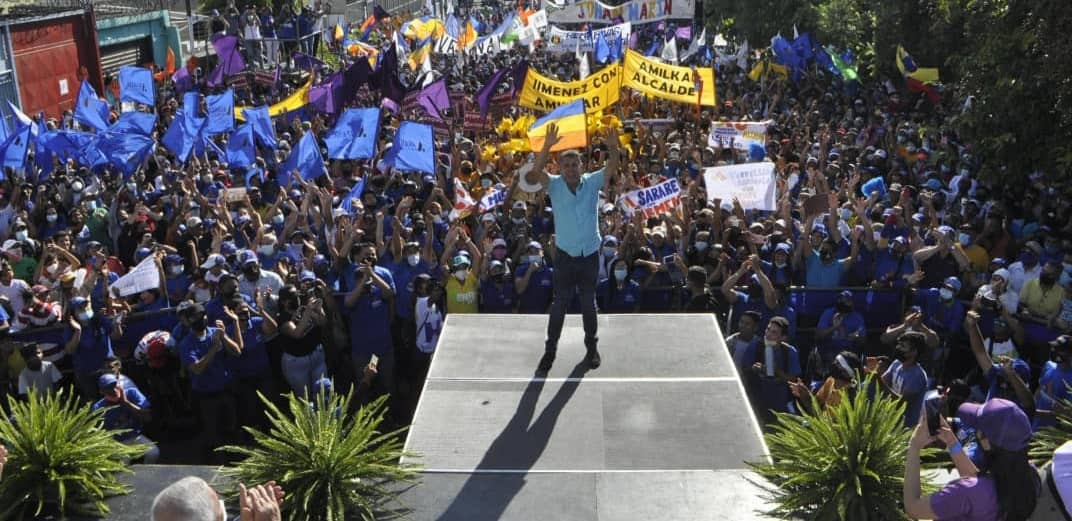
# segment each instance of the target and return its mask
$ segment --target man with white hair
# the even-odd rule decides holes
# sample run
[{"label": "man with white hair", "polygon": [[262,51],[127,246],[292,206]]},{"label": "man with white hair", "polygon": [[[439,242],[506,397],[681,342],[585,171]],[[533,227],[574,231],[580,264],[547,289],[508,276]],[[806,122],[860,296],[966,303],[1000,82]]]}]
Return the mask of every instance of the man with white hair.
[{"label": "man with white hair", "polygon": [[[152,505],[151,521],[224,521],[228,519],[224,502],[207,482],[200,477],[188,476],[170,485],[156,495]],[[280,505],[283,495],[282,489],[273,482],[247,489],[244,485],[239,484],[240,518],[243,521],[277,521],[281,520]]]}]

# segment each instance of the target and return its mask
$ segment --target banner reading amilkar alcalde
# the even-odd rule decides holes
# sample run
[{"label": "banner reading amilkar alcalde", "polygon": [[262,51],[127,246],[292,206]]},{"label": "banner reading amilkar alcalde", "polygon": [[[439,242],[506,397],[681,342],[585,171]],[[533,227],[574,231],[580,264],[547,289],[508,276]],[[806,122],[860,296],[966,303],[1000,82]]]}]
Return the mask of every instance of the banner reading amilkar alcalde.
[{"label": "banner reading amilkar alcalde", "polygon": [[591,74],[586,80],[563,82],[557,81],[542,75],[533,68],[529,67],[518,101],[520,106],[537,110],[548,112],[561,105],[574,101],[579,98],[585,98],[586,113],[590,114],[608,108],[619,100],[622,73],[620,65],[613,64]]},{"label": "banner reading amilkar alcalde", "polygon": [[693,69],[688,67],[674,66],[652,59],[647,58],[631,50],[627,50],[624,58],[623,73],[623,85],[652,96],[686,103],[716,106],[716,90],[712,68],[695,68],[702,85],[697,85]]}]

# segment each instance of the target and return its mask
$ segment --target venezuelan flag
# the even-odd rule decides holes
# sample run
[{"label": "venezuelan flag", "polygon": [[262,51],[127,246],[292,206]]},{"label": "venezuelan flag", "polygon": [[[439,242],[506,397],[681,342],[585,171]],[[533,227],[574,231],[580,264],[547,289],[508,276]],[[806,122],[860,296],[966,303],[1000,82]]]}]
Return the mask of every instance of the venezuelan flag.
[{"label": "venezuelan flag", "polygon": [[898,45],[896,55],[896,64],[902,75],[925,84],[937,83],[939,80],[939,68],[922,68],[918,67],[914,60],[901,45]]},{"label": "venezuelan flag", "polygon": [[425,59],[432,51],[432,41],[428,39],[418,43],[415,49],[408,56],[408,63],[412,71],[418,70]]},{"label": "venezuelan flag", "polygon": [[528,134],[531,150],[542,150],[547,133],[548,125],[554,122],[558,127],[559,142],[552,147],[550,151],[557,151],[587,147],[587,135],[584,99],[579,99],[570,103],[560,106],[538,120],[529,128]]},{"label": "venezuelan flag", "polygon": [[464,50],[466,50],[475,43],[479,35],[475,29],[471,19],[466,25],[465,31],[458,37],[458,47]]}]

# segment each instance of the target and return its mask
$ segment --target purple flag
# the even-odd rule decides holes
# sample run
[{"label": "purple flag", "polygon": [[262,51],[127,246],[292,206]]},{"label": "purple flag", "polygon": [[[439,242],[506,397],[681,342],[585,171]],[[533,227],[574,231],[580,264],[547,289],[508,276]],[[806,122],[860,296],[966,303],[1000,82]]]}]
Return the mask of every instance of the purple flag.
[{"label": "purple flag", "polygon": [[388,12],[378,4],[374,6],[373,16],[377,21],[381,20],[390,16]]},{"label": "purple flag", "polygon": [[638,42],[638,32],[632,32],[629,38],[628,47],[631,49],[635,50],[637,46]]},{"label": "purple flag", "polygon": [[448,109],[450,105],[445,78],[441,78],[424,88],[417,96],[417,101],[427,112],[432,117],[442,121],[441,111]]},{"label": "purple flag", "polygon": [[193,88],[193,80],[187,68],[184,66],[177,69],[173,75],[172,78],[176,91],[180,94]]},{"label": "purple flag", "polygon": [[321,112],[332,114],[338,112],[342,98],[343,78],[343,72],[339,72],[332,75],[327,82],[309,89],[309,104]]},{"label": "purple flag", "polygon": [[399,114],[400,108],[398,104],[390,98],[384,97],[381,101],[381,107],[390,111],[395,114]]},{"label": "purple flag", "polygon": [[675,35],[677,38],[686,39],[691,39],[691,26],[687,26],[683,27],[676,28]]},{"label": "purple flag", "polygon": [[488,112],[491,98],[494,93],[496,88],[506,74],[511,69],[505,68],[495,73],[484,87],[479,90],[476,95],[476,99],[479,106],[482,119],[485,118]]},{"label": "purple flag", "polygon": [[511,73],[512,83],[512,87],[510,92],[511,97],[516,96],[518,92],[522,89],[529,68],[527,60],[523,59],[516,64]]},{"label": "purple flag", "polygon": [[296,67],[303,70],[307,70],[323,68],[325,64],[323,61],[315,57],[299,52],[295,52],[292,56]]},{"label": "purple flag", "polygon": [[246,69],[246,65],[238,49],[238,40],[237,36],[226,36],[214,40],[212,44],[216,52],[219,63],[217,67],[211,74],[208,80],[208,86],[217,86],[223,84],[223,77],[240,73]]},{"label": "purple flag", "polygon": [[379,89],[383,97],[391,100],[397,105],[401,104],[405,95],[405,89],[398,77],[398,61],[394,46],[391,46],[380,54],[381,58],[378,69],[372,74],[370,84],[374,87]]}]

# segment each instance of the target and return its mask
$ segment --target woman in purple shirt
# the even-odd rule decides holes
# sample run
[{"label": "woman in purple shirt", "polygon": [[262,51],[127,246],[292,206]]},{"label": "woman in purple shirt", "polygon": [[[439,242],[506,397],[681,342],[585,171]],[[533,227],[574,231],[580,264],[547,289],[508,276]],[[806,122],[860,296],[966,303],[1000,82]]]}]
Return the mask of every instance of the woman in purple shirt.
[{"label": "woman in purple shirt", "polygon": [[974,428],[980,445],[987,454],[988,468],[978,470],[967,455],[943,418],[937,437],[946,445],[960,477],[930,496],[922,496],[920,481],[920,450],[935,440],[929,433],[926,404],[921,413],[921,419],[910,441],[906,462],[903,490],[903,498],[906,514],[912,519],[933,519],[939,521],[1026,521],[1035,509],[1041,486],[1037,472],[1028,461],[1027,449],[1032,433],[1030,421],[1021,408],[1007,400],[996,398],[982,404],[966,403],[959,407],[957,417],[967,426]]}]

